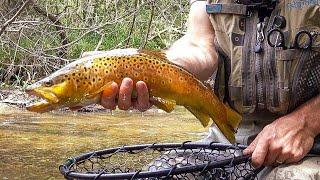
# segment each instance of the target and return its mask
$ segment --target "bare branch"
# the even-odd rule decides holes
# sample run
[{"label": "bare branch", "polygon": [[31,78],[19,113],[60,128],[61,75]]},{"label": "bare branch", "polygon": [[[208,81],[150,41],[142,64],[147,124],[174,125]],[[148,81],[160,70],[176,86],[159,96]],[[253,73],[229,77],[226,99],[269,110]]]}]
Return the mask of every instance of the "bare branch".
[{"label": "bare branch", "polygon": [[[40,14],[48,18],[53,24],[57,25],[56,27],[56,31],[57,31],[60,37],[62,45],[65,45],[69,43],[65,30],[61,27],[62,24],[59,20],[55,15],[51,14],[39,6],[40,5],[34,4],[33,9]],[[67,47],[64,47],[59,50],[61,50],[58,54],[59,57],[61,57],[65,54],[66,48]]]},{"label": "bare branch", "polygon": [[155,6],[154,2],[155,3],[153,0],[151,3],[151,13],[148,25],[147,33],[146,33],[143,44],[142,44],[141,48],[145,48],[146,45],[148,40],[148,37],[150,33],[151,26],[153,19]]},{"label": "bare branch", "polygon": [[102,34],[98,43],[94,51],[98,51],[98,50],[100,47],[104,39],[105,35],[106,34]]},{"label": "bare branch", "polygon": [[[161,48],[169,45],[185,33],[187,11],[189,7],[187,1],[179,0],[173,4],[171,0],[156,1],[154,0],[116,0],[112,1],[108,0],[74,0],[52,1],[42,1],[30,0],[29,5],[24,9],[20,15],[9,23],[7,21],[13,17],[27,0],[6,0],[0,10],[0,28],[3,31],[0,37],[0,54],[1,58],[0,67],[0,81],[11,84],[23,84],[44,76],[62,66],[78,58],[80,53],[90,50],[102,50],[104,47],[109,49],[130,47],[133,43],[133,38],[140,41],[138,45],[141,49],[150,45]],[[2,28],[6,21],[7,24],[4,31]],[[65,56],[61,56],[60,52],[65,52]],[[9,74],[10,78],[5,79]],[[135,40],[134,45],[138,44]]]},{"label": "bare branch", "polygon": [[[132,21],[130,30],[129,31],[127,40],[126,45],[126,47],[128,47],[132,34],[134,27],[136,19],[137,13],[134,13]],[[139,0],[135,0],[134,5],[135,5],[135,9],[138,9]]]},{"label": "bare branch", "polygon": [[108,25],[111,25],[120,20],[129,15],[134,14],[139,10],[139,9],[139,8],[132,11],[130,11],[125,14],[117,19],[114,20],[114,22],[107,22],[99,26],[93,27],[95,28],[90,29],[84,33],[79,37],[75,40],[71,42],[70,42],[67,44],[57,47],[46,49],[43,51],[50,51],[59,49],[65,47],[72,45],[76,43],[80,40],[85,36],[90,33],[98,30]]},{"label": "bare branch", "polygon": [[0,37],[1,35],[4,31],[5,31],[6,27],[12,23],[22,12],[32,0],[27,0],[16,13],[14,16],[3,24],[1,29],[0,30]]}]

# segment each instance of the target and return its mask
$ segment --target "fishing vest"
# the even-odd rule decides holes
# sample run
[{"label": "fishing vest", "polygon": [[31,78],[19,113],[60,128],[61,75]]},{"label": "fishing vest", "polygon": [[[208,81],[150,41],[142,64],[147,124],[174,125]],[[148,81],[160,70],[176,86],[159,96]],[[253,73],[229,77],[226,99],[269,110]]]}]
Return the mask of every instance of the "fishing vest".
[{"label": "fishing vest", "polygon": [[[226,101],[238,111],[245,114],[254,112],[256,110],[267,110],[271,112],[284,114],[292,111],[300,105],[318,95],[320,90],[320,0],[282,0],[273,7],[267,17],[261,18],[261,10],[259,13],[259,7],[241,4],[237,4],[234,0],[213,0],[208,2],[206,10],[210,17],[215,33],[216,48],[219,55],[219,65],[214,88],[216,94],[222,99]],[[312,41],[311,48],[306,48],[302,49],[294,48],[294,44],[297,33],[302,30],[309,32],[312,36]],[[277,29],[283,33],[283,37],[284,47],[270,46],[268,43],[267,36],[273,29]],[[297,38],[297,42],[301,41],[301,45],[308,37]],[[278,42],[279,37],[270,37],[271,40]],[[279,17],[285,21],[281,23],[277,22]]]}]

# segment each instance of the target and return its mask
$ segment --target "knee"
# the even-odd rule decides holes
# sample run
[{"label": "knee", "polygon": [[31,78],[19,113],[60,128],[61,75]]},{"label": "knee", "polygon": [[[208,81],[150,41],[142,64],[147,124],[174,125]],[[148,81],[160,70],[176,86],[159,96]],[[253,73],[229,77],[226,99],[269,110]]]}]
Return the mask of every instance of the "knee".
[{"label": "knee", "polygon": [[259,176],[260,178],[258,179],[264,179],[269,180],[273,179],[277,180],[292,179],[311,180],[320,178],[320,157],[307,157],[297,163],[285,165],[281,165],[273,168],[269,167],[262,171]]}]

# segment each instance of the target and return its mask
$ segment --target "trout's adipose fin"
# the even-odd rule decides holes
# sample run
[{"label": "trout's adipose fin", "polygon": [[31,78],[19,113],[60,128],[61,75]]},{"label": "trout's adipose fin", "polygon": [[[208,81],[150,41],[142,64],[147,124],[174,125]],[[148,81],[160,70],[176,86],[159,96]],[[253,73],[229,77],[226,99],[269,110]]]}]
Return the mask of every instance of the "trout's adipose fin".
[{"label": "trout's adipose fin", "polygon": [[201,124],[205,127],[207,126],[210,120],[210,116],[200,111],[194,109],[190,107],[186,106],[185,108],[189,110],[196,118],[200,120]]},{"label": "trout's adipose fin", "polygon": [[164,110],[165,112],[169,113],[173,111],[176,104],[177,103],[173,100],[168,99],[164,99],[157,97],[153,97],[149,99],[151,100],[151,102],[157,107],[160,109]]}]

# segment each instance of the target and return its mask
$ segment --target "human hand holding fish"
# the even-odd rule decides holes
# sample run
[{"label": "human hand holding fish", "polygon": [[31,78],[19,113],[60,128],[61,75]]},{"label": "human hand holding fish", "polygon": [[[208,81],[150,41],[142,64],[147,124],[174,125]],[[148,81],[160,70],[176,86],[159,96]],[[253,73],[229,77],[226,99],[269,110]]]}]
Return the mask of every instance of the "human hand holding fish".
[{"label": "human hand holding fish", "polygon": [[[122,80],[120,87],[117,83],[113,82],[110,87],[106,89],[103,91],[100,104],[104,107],[108,109],[114,110],[118,103],[118,108],[122,110],[127,110],[132,107],[139,110],[139,111],[143,112],[150,108],[152,104],[151,103],[150,101],[148,89],[146,83],[142,81],[139,81],[134,84],[132,79],[127,77]],[[137,93],[137,97],[132,98],[133,90],[135,88]]]},{"label": "human hand holding fish", "polygon": [[[103,90],[100,103],[105,109],[115,110],[118,105],[119,109],[123,110],[127,110],[131,108],[133,108],[143,112],[150,108],[152,106],[152,102],[150,102],[149,94],[147,86],[145,82],[141,81],[136,82],[136,84],[134,84],[132,79],[128,77],[125,77],[119,85],[113,81],[112,84],[107,88]],[[89,52],[85,52],[81,55],[82,59],[84,57],[106,53],[106,51],[87,51]],[[136,97],[132,97],[133,92],[134,88],[136,91]]]}]

